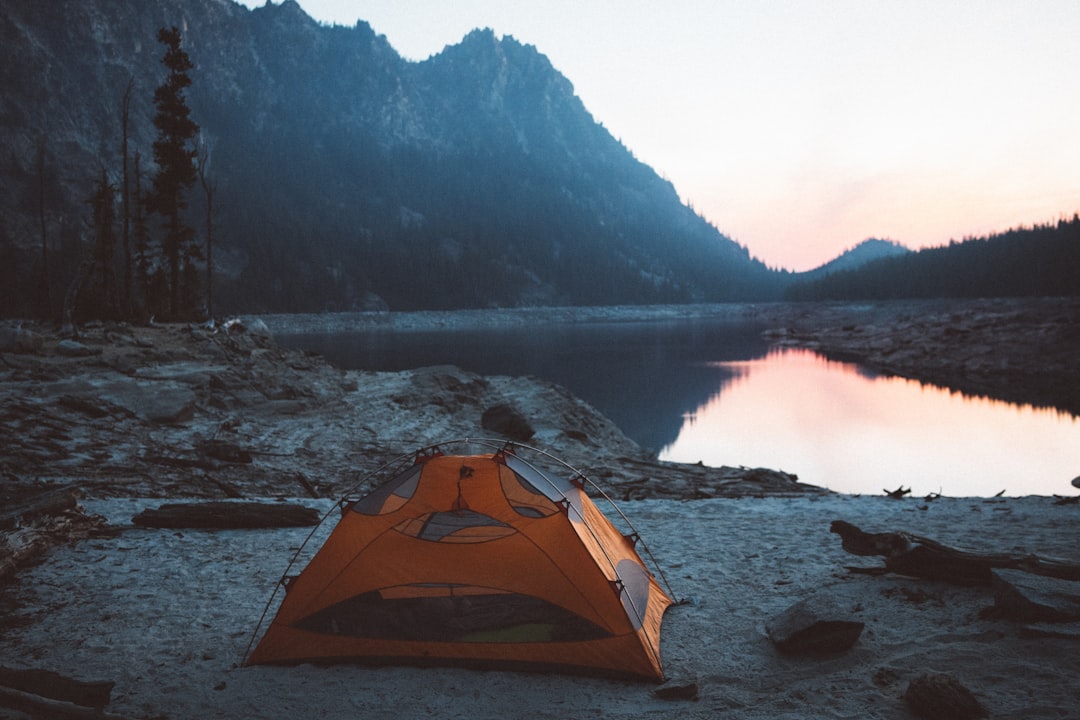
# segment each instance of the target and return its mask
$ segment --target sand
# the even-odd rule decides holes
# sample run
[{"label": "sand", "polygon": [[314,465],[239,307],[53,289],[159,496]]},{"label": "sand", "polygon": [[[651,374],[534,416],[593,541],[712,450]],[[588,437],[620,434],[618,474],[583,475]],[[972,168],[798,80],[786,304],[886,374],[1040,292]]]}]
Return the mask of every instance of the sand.
[{"label": "sand", "polygon": [[[563,718],[909,718],[902,696],[911,679],[925,672],[949,672],[973,692],[996,718],[1076,718],[1080,705],[1076,679],[1080,673],[1080,640],[1032,636],[1021,624],[980,615],[994,603],[991,591],[899,577],[852,574],[844,566],[879,564],[878,559],[847,555],[829,529],[831,520],[844,519],[868,531],[906,531],[977,551],[1029,552],[1080,561],[1076,530],[1080,506],[1057,506],[1048,498],[902,500],[831,495],[814,497],[636,501],[620,504],[662,566],[677,598],[688,601],[667,611],[660,644],[666,672],[674,681],[695,681],[700,689],[696,700],[663,700],[654,695],[655,685],[575,676],[437,668],[335,666],[241,667],[241,660],[275,584],[309,529],[201,531],[151,530],[130,526],[131,516],[160,499],[87,499],[84,506],[122,529],[115,537],[97,538],[54,549],[43,563],[22,571],[13,583],[0,588],[0,607],[6,608],[0,645],[0,666],[47,668],[79,679],[116,681],[108,712],[132,718]],[[765,623],[797,601],[817,594],[830,596],[866,626],[852,650],[830,657],[790,657],[779,654],[765,634]],[[327,501],[305,500],[314,507],[330,508]],[[0,717],[23,717],[1,708]]]}]

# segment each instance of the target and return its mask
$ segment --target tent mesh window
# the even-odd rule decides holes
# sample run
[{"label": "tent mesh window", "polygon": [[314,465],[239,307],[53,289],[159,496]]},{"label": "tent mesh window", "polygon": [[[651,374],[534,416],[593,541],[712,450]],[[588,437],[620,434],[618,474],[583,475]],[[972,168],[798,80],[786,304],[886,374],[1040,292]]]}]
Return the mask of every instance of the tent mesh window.
[{"label": "tent mesh window", "polygon": [[321,633],[380,639],[438,642],[476,642],[499,643],[582,641],[609,637],[610,633],[586,619],[542,599],[525,595],[469,586],[429,584],[397,587],[363,593],[303,618],[296,624],[298,628]]},{"label": "tent mesh window", "polygon": [[403,534],[423,540],[438,542],[469,543],[483,542],[504,537],[517,532],[514,528],[490,516],[469,510],[454,510],[456,511],[435,512],[408,519],[397,525],[395,529]]}]

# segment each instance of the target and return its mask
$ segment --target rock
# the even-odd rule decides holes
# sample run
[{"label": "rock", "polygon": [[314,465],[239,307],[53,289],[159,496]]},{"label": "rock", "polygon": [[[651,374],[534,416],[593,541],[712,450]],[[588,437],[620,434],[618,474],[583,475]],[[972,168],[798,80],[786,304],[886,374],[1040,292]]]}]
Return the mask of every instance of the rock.
[{"label": "rock", "polygon": [[211,439],[196,443],[196,450],[202,455],[223,462],[237,464],[250,464],[253,460],[251,453],[247,450],[233,443],[223,440]]},{"label": "rock", "polygon": [[1042,576],[1015,570],[992,570],[992,584],[995,596],[994,609],[999,615],[1022,622],[1072,622],[1080,620],[1080,582]]},{"label": "rock", "polygon": [[0,327],[0,352],[5,352],[21,354],[32,354],[39,353],[43,345],[43,337],[35,332],[23,328],[11,327]]},{"label": "rock", "polygon": [[673,678],[658,687],[653,691],[653,695],[659,699],[668,700],[697,700],[699,689],[697,681],[693,678]]},{"label": "rock", "polygon": [[933,720],[971,720],[988,717],[987,711],[971,692],[952,676],[944,674],[924,674],[912,680],[904,695],[905,702],[916,716]]},{"label": "rock", "polygon": [[177,424],[187,422],[194,417],[196,407],[194,393],[185,388],[169,388],[151,397],[144,394],[133,405],[137,413],[143,416],[150,421],[161,424]]},{"label": "rock", "polygon": [[840,608],[833,599],[825,597],[814,597],[796,603],[766,625],[766,632],[776,648],[786,654],[833,654],[846,651],[858,640],[865,624],[851,618],[849,613]]},{"label": "rock", "polygon": [[266,338],[272,338],[272,333],[267,325],[262,319],[256,318],[248,322],[248,332],[251,334]]},{"label": "rock", "polygon": [[55,349],[57,354],[68,357],[86,357],[101,354],[101,350],[97,349],[91,348],[77,341],[69,339],[64,339],[57,342]]},{"label": "rock", "polygon": [[506,404],[497,404],[486,409],[482,415],[481,424],[484,429],[500,434],[512,440],[524,442],[532,438],[535,432],[530,422],[522,414],[512,407]]}]

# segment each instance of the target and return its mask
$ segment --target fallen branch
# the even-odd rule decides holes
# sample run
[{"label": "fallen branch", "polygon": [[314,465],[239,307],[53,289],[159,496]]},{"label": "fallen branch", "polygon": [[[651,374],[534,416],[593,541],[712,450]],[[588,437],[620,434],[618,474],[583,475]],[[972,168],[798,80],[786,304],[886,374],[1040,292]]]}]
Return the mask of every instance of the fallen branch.
[{"label": "fallen branch", "polygon": [[883,556],[885,560],[885,571],[903,575],[950,582],[965,585],[990,585],[992,569],[1014,569],[1045,576],[1071,580],[1080,580],[1080,565],[1060,560],[1030,555],[968,552],[947,546],[930,539],[902,532],[868,533],[849,523],[837,520],[831,523],[830,531],[841,536],[843,550],[853,554],[864,556]]}]

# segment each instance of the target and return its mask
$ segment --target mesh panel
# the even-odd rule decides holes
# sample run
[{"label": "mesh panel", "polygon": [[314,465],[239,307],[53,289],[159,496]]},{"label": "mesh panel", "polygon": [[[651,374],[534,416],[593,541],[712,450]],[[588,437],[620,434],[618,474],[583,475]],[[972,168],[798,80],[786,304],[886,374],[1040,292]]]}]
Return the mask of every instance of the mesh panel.
[{"label": "mesh panel", "polygon": [[457,542],[461,543],[482,542],[503,537],[517,532],[514,528],[490,516],[470,510],[456,510],[454,511],[430,513],[416,518],[407,520],[397,525],[395,529],[404,534],[424,540],[436,542]]},{"label": "mesh panel", "polygon": [[511,643],[577,641],[597,639],[610,636],[605,630],[580,616],[539,598],[518,594],[447,585],[443,594],[432,594],[433,586],[424,585],[411,594],[411,585],[361,594],[304,618],[295,625],[299,628],[322,633],[391,640],[447,642]]}]

